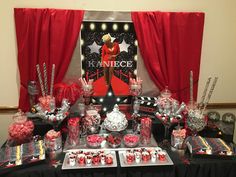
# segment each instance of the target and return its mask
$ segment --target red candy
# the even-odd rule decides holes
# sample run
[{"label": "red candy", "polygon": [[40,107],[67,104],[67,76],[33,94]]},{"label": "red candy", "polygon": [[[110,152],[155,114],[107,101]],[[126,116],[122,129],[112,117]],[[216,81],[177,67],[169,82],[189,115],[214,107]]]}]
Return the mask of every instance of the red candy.
[{"label": "red candy", "polygon": [[39,100],[40,106],[45,110],[49,112],[51,112],[50,106],[51,102],[54,102],[55,104],[55,98],[50,96],[51,95],[46,95],[48,96],[40,97]]},{"label": "red candy", "polygon": [[111,155],[106,155],[105,160],[106,164],[113,164],[113,156]]},{"label": "red candy", "polygon": [[166,153],[162,152],[159,152],[158,155],[158,159],[161,161],[165,161],[166,159]]},{"label": "red candy", "polygon": [[149,161],[151,156],[150,155],[147,151],[145,152],[143,152],[142,155],[142,160],[145,161]]},{"label": "red candy", "polygon": [[100,159],[99,155],[95,155],[94,157],[93,155],[92,162],[93,164],[98,165],[100,163]]},{"label": "red candy", "polygon": [[144,118],[142,118],[141,121],[141,130],[140,128],[141,142],[143,144],[149,144],[151,139],[151,132],[152,120],[150,118],[146,117]]},{"label": "red candy", "polygon": [[134,153],[128,152],[126,152],[126,159],[127,163],[131,163],[134,162],[135,158],[135,157]]},{"label": "red candy", "polygon": [[121,144],[121,139],[122,139],[120,134],[109,134],[106,139],[106,140],[109,144],[109,145],[113,146],[111,145],[117,146]]},{"label": "red candy", "polygon": [[32,121],[26,121],[22,123],[15,123],[10,125],[8,131],[9,135],[9,139],[13,140],[14,141],[18,144],[21,144],[27,141],[32,137],[34,128],[34,125]]},{"label": "red candy", "polygon": [[124,141],[126,141],[128,143],[135,143],[139,141],[139,137],[135,135],[129,134],[128,134],[124,136]]},{"label": "red candy", "polygon": [[74,145],[78,144],[79,142],[79,129],[80,131],[79,126],[80,118],[76,117],[77,118],[70,118],[68,121],[68,138],[69,144]]},{"label": "red candy", "polygon": [[89,146],[95,147],[100,146],[102,142],[104,139],[104,138],[99,135],[95,134],[93,135],[91,135],[87,136],[87,142]]}]

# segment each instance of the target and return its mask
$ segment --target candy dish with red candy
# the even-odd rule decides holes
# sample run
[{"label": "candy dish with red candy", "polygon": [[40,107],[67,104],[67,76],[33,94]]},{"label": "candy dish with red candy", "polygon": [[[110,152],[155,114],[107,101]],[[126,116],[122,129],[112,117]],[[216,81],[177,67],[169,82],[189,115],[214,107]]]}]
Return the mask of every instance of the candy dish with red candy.
[{"label": "candy dish with red candy", "polygon": [[109,147],[116,148],[120,146],[121,145],[122,135],[120,133],[116,132],[114,132],[110,133],[106,138],[107,143],[108,142]]},{"label": "candy dish with red candy", "polygon": [[94,135],[88,135],[86,139],[86,142],[89,147],[94,148],[99,148],[100,147],[102,142],[105,140],[104,137],[101,136],[97,134],[92,134]]},{"label": "candy dish with red candy", "polygon": [[138,146],[139,142],[139,136],[134,134],[126,134],[123,138],[124,143],[126,147],[131,147],[132,148]]}]

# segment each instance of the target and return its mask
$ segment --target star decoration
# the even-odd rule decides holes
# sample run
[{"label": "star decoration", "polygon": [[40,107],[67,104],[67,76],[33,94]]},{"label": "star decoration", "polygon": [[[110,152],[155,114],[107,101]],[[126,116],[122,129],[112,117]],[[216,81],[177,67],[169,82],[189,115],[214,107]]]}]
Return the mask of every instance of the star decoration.
[{"label": "star decoration", "polygon": [[232,116],[231,115],[227,115],[225,118],[226,123],[227,122],[231,122],[232,120]]},{"label": "star decoration", "polygon": [[111,36],[111,41],[114,42],[116,38],[115,38]]},{"label": "star decoration", "polygon": [[93,44],[88,46],[90,49],[90,53],[96,53],[100,54],[99,49],[102,47],[98,45],[97,44],[94,40]]},{"label": "star decoration", "polygon": [[126,97],[117,97],[115,96],[113,91],[112,86],[110,86],[105,97],[100,98],[96,99],[96,102],[102,105],[101,112],[102,114],[106,114],[108,112],[112,111],[114,107],[115,103],[116,104],[126,103],[123,101],[125,100],[127,104],[128,101],[128,98]]},{"label": "star decoration", "polygon": [[103,99],[102,105],[102,109],[104,113],[111,111],[112,111],[113,108],[116,103],[116,96],[115,98],[114,93],[112,87],[110,86],[106,95]]},{"label": "star decoration", "polygon": [[121,53],[123,51],[128,52],[128,49],[130,45],[131,44],[127,44],[123,38],[123,40],[121,44],[119,44],[120,50]]},{"label": "star decoration", "polygon": [[217,118],[215,113],[211,115],[211,119],[216,120],[216,118]]}]

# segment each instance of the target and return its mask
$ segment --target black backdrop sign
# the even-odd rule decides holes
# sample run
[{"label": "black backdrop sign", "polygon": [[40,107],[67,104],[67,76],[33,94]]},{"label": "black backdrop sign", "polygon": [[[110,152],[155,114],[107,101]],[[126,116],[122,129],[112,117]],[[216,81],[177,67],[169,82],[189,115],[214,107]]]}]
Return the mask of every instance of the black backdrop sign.
[{"label": "black backdrop sign", "polygon": [[[136,36],[134,28],[133,23],[129,22],[104,22],[88,21],[84,21],[82,24],[80,41],[81,47],[82,74],[82,77],[94,80],[94,96],[99,98],[108,96],[112,95],[122,101],[122,97],[129,95],[129,89],[128,85],[130,77],[136,76],[137,72],[137,43]],[[102,38],[105,34],[109,34],[113,40],[119,44],[120,52],[115,59],[115,65],[111,83],[110,87],[106,89],[105,87],[104,76],[103,68],[101,62],[102,61],[101,57],[102,47],[104,44]]]}]

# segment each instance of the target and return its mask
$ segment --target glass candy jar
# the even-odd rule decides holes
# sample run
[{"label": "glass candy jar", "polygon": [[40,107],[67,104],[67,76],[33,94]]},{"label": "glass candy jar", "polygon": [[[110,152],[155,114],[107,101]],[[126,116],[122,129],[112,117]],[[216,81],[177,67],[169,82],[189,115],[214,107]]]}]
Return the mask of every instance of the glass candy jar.
[{"label": "glass candy jar", "polygon": [[34,125],[32,121],[28,120],[27,119],[26,115],[21,111],[19,111],[13,116],[13,120],[14,122],[9,126],[8,131],[9,138],[8,141],[10,145],[14,145],[14,146],[29,142],[30,140],[31,142],[33,134],[34,126]]},{"label": "glass candy jar", "polygon": [[60,151],[62,150],[62,143],[61,132],[59,131],[51,130],[46,133],[44,141],[45,141],[45,145],[47,152],[51,152]]},{"label": "glass candy jar", "polygon": [[74,117],[76,118],[70,118],[68,121],[68,141],[69,145],[74,146],[78,145],[79,144],[80,128],[80,118],[78,117]]},{"label": "glass candy jar", "polygon": [[152,120],[148,117],[144,117],[146,118],[142,118],[141,121],[140,133],[141,139],[141,144],[146,145],[150,144],[151,140],[151,134]]}]

